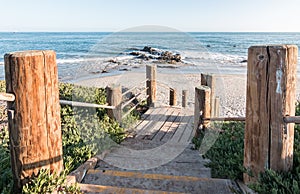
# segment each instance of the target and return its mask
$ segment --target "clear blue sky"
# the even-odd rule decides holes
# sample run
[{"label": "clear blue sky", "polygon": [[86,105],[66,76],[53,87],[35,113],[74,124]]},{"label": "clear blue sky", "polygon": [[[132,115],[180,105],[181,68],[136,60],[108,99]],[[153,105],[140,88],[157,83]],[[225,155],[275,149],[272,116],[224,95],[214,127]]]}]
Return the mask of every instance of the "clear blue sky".
[{"label": "clear blue sky", "polygon": [[1,9],[0,26],[0,31],[110,31],[114,32],[137,26],[146,25],[154,25],[167,26],[182,31],[281,31],[289,31],[300,32],[300,0],[0,0]]}]

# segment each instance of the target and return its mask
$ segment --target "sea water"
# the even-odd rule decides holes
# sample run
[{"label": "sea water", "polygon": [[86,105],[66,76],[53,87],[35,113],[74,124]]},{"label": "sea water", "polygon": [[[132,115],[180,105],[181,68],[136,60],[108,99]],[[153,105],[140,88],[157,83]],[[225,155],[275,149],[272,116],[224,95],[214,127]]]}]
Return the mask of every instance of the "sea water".
[{"label": "sea water", "polygon": [[[180,66],[176,66],[176,71],[187,73],[196,73],[200,72],[213,73],[238,74],[246,74],[246,69],[247,51],[249,47],[255,45],[278,44],[294,44],[300,47],[300,33],[256,33],[252,32],[246,33],[234,32],[230,33],[214,32],[193,32],[189,33],[177,32],[119,32],[115,33],[107,32],[0,32],[0,79],[4,79],[4,54],[9,52],[29,50],[55,50],[57,54],[57,58],[59,77],[60,81],[71,81],[76,78],[85,77],[85,78],[98,76],[115,74],[121,71],[144,71],[143,67],[151,61],[143,61],[129,54],[134,51],[139,51],[145,46],[149,46],[162,51],[169,51],[180,54],[185,65]],[[167,65],[160,70],[174,74],[175,70],[171,65]],[[108,62],[113,61],[114,63]]]}]

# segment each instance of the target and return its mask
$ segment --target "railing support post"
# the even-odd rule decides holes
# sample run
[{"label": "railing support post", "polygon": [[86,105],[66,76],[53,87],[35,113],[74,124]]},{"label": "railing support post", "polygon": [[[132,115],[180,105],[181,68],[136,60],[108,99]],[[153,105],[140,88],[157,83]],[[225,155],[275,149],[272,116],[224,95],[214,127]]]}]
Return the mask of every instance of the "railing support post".
[{"label": "railing support post", "polygon": [[210,100],[211,98],[211,112],[212,110],[211,115],[214,117],[216,117],[218,113],[214,112],[217,110],[219,110],[219,107],[216,107],[215,109],[216,104],[215,104],[216,102],[215,97],[216,99],[215,94],[215,89],[216,79],[214,75],[208,74],[202,74],[201,72],[201,85],[208,86],[210,89],[211,87],[211,95]]},{"label": "railing support post", "polygon": [[150,106],[154,106],[154,104],[156,101],[156,90],[157,86],[156,79],[157,69],[156,65],[147,65],[146,68],[146,79],[147,79],[146,83],[147,91],[147,95],[149,96],[147,100],[147,105]]},{"label": "railing support post", "polygon": [[296,74],[298,47],[293,45],[273,45],[271,46],[253,46],[248,49],[247,98],[246,103],[246,117],[245,138],[244,165],[255,176],[251,178],[248,174],[244,174],[244,182],[249,183],[257,180],[259,173],[269,168],[278,171],[287,171],[293,167],[294,124],[285,124],[283,117],[287,115],[295,115],[295,100],[296,82],[297,78]]},{"label": "railing support post", "polygon": [[172,88],[170,88],[170,98],[169,96],[170,100],[169,105],[172,106],[176,106],[177,104],[177,97],[176,90]]},{"label": "railing support post", "polygon": [[9,53],[4,56],[5,64],[6,91],[15,95],[15,102],[7,102],[9,114],[8,123],[10,139],[10,146],[11,160],[14,183],[14,193],[20,193],[23,185],[27,183],[32,177],[37,175],[40,169],[45,168],[50,169],[51,173],[53,172],[60,173],[63,169],[62,140],[61,133],[60,110],[59,100],[58,79],[56,60],[56,55],[54,51],[25,51],[21,52]]},{"label": "railing support post", "polygon": [[107,102],[110,106],[114,106],[116,108],[112,109],[108,109],[107,112],[108,116],[112,119],[114,119],[120,123],[122,120],[122,112],[121,108],[122,98],[122,93],[121,86],[110,86],[112,87],[107,87],[106,90],[107,98]]},{"label": "railing support post", "polygon": [[182,107],[186,108],[187,107],[188,95],[188,90],[182,90]]},{"label": "railing support post", "polygon": [[211,121],[204,121],[204,118],[210,118],[211,116],[211,107],[210,105],[211,101],[210,96],[211,98],[211,90],[209,87],[205,86],[195,87],[195,99],[194,118],[194,123],[195,137],[198,138],[200,134],[199,131],[200,130],[205,130],[208,126],[210,122]]}]

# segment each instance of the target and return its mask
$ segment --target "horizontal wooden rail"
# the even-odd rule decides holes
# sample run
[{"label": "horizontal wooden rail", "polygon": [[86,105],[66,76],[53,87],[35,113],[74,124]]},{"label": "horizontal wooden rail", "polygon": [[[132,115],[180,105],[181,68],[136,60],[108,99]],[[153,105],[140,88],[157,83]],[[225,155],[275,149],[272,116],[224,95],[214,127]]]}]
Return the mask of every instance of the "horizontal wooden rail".
[{"label": "horizontal wooden rail", "polygon": [[246,119],[246,117],[221,117],[217,118],[203,118],[204,121],[245,121]]},{"label": "horizontal wooden rail", "polygon": [[117,107],[112,106],[104,105],[95,104],[82,102],[70,101],[64,100],[60,100],[60,104],[73,106],[82,107],[97,108],[111,109],[115,109]]},{"label": "horizontal wooden rail", "polygon": [[124,118],[132,112],[139,104],[140,103],[137,104],[134,106],[128,111],[123,115],[122,116],[122,120]]},{"label": "horizontal wooden rail", "polygon": [[11,102],[15,100],[15,95],[10,93],[0,93],[0,100],[5,101],[7,101]]},{"label": "horizontal wooden rail", "polygon": [[123,104],[121,108],[123,109],[124,108],[136,99],[138,99],[139,96],[143,94],[142,93],[138,93],[138,94],[134,96]]},{"label": "horizontal wooden rail", "polygon": [[283,118],[284,122],[287,123],[291,123],[300,124],[300,116],[287,116]]},{"label": "horizontal wooden rail", "polygon": [[140,102],[139,102],[128,111],[122,116],[122,120],[124,118],[129,114],[139,105],[140,105],[140,103],[148,99],[149,95],[146,96],[146,97],[140,100]]}]

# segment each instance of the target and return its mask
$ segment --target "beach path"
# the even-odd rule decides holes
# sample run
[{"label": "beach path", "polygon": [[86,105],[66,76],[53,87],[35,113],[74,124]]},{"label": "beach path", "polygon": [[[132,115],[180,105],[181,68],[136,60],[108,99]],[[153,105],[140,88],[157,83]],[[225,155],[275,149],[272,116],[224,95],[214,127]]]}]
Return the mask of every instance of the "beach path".
[{"label": "beach path", "polygon": [[223,179],[217,179],[211,178],[211,170],[204,165],[209,161],[202,158],[198,150],[192,149],[191,140],[194,134],[193,127],[194,116],[191,110],[178,107],[173,107],[163,106],[149,109],[143,116],[141,120],[131,129],[130,134],[122,144],[113,149],[100,159],[98,158],[94,167],[86,171],[84,179],[79,185],[85,193],[233,193],[232,189],[238,189],[234,181]]}]

